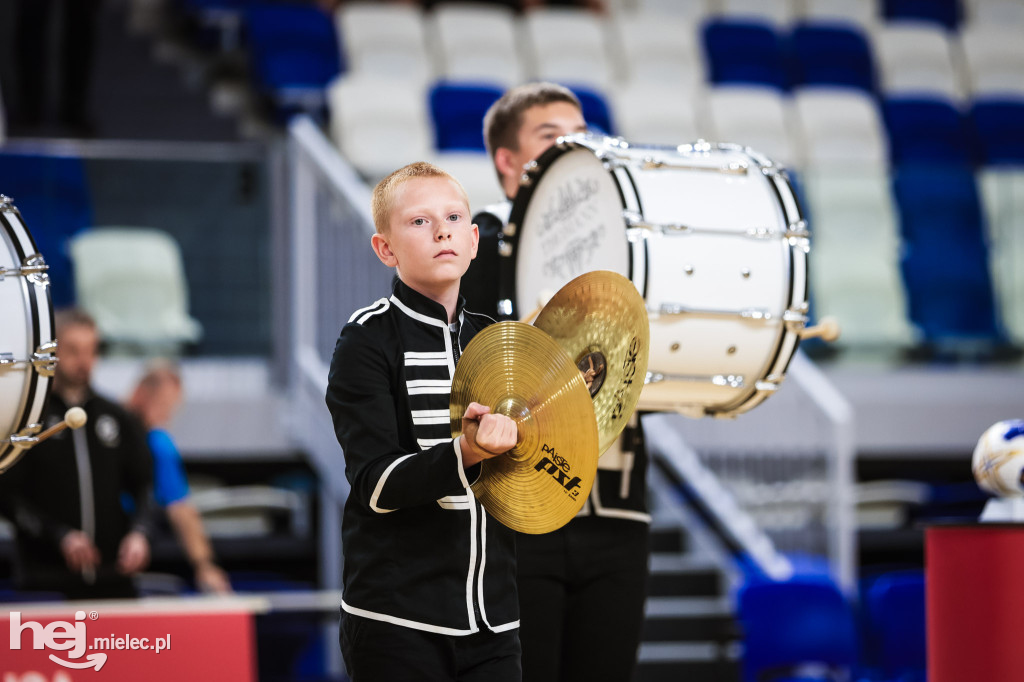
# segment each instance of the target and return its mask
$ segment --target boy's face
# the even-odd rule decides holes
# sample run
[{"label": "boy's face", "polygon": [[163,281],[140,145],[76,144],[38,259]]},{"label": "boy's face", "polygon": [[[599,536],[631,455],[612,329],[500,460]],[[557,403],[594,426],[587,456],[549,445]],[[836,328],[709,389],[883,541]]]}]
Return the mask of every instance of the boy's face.
[{"label": "boy's face", "polygon": [[428,296],[439,294],[459,282],[477,252],[479,237],[477,226],[471,222],[469,208],[462,194],[453,182],[443,177],[412,178],[397,188],[387,234],[375,234],[372,241],[374,250],[385,265],[397,268],[400,277],[407,285]]},{"label": "boy's face", "polygon": [[503,176],[517,184],[524,165],[534,160],[555,143],[558,137],[586,131],[586,123],[580,110],[573,104],[566,102],[554,102],[549,104],[531,107],[524,112],[522,123],[517,134],[518,150],[514,151],[503,148],[499,149],[495,159]]}]

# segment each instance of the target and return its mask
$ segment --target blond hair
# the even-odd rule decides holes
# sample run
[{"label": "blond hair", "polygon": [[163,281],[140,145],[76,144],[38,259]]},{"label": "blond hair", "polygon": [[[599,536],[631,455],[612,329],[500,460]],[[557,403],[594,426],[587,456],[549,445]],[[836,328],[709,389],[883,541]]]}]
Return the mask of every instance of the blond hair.
[{"label": "blond hair", "polygon": [[420,161],[405,166],[393,172],[379,182],[375,187],[372,194],[371,205],[372,215],[377,233],[387,235],[391,215],[395,208],[395,196],[399,188],[406,182],[413,179],[436,178],[442,178],[451,181],[458,189],[463,200],[469,205],[468,195],[460,182],[448,172],[439,167],[427,162]]},{"label": "blond hair", "polygon": [[484,117],[483,130],[488,153],[493,161],[497,148],[507,148],[514,152],[519,150],[518,134],[523,122],[524,115],[527,110],[537,106],[544,106],[559,102],[563,102],[573,105],[582,112],[582,106],[577,96],[566,87],[551,82],[536,82],[521,85],[510,89],[488,109]]}]

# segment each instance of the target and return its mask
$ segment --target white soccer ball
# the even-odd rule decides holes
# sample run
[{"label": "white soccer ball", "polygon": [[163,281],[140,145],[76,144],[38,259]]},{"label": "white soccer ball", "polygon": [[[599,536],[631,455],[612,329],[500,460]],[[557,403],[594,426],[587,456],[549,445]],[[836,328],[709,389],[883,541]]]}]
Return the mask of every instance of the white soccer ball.
[{"label": "white soccer ball", "polygon": [[987,429],[979,440],[973,454],[972,463],[973,474],[979,486],[989,492],[1002,497],[1011,497],[1024,496],[1024,420],[1015,419],[998,422]]}]

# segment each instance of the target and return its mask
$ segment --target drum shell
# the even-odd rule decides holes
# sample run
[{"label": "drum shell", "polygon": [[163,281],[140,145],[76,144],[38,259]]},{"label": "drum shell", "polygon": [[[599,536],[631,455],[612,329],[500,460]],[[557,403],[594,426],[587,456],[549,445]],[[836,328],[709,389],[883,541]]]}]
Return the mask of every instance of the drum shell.
[{"label": "drum shell", "polygon": [[[523,316],[538,303],[530,298],[546,290],[552,293],[571,278],[593,269],[610,269],[630,277],[646,300],[651,322],[651,378],[641,398],[641,408],[731,416],[755,407],[778,386],[797,347],[807,307],[807,256],[809,244],[802,215],[785,173],[756,152],[731,145],[694,144],[673,148],[636,147],[617,139],[574,135],[544,154],[524,177],[525,183],[512,208],[501,283],[513,313]],[[545,218],[577,201],[581,206],[562,225],[578,241],[589,234],[601,236],[589,255],[562,274],[535,265],[567,260],[554,239],[531,238],[531,232],[551,234],[557,229]],[[589,187],[594,190],[588,204],[569,190]],[[590,234],[574,224],[590,219]]]},{"label": "drum shell", "polygon": [[7,273],[0,282],[0,315],[4,316],[0,329],[0,352],[7,361],[0,365],[0,473],[9,468],[20,456],[22,449],[11,443],[11,436],[35,434],[40,428],[40,422],[50,390],[49,372],[41,372],[30,362],[35,354],[48,352],[45,346],[54,340],[53,312],[48,277],[45,272],[11,275],[30,261],[41,262],[34,240],[23,222],[19,211],[9,203],[3,202],[0,206],[0,266]]}]

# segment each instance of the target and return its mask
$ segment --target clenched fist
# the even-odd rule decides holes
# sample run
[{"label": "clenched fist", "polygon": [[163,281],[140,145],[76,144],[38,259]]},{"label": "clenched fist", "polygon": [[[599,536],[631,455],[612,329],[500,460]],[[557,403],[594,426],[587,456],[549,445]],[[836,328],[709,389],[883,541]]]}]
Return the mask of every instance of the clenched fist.
[{"label": "clenched fist", "polygon": [[469,467],[483,460],[503,454],[515,447],[518,440],[518,429],[516,423],[510,418],[504,415],[491,413],[490,408],[471,401],[462,419],[463,433],[460,444],[464,466]]}]

